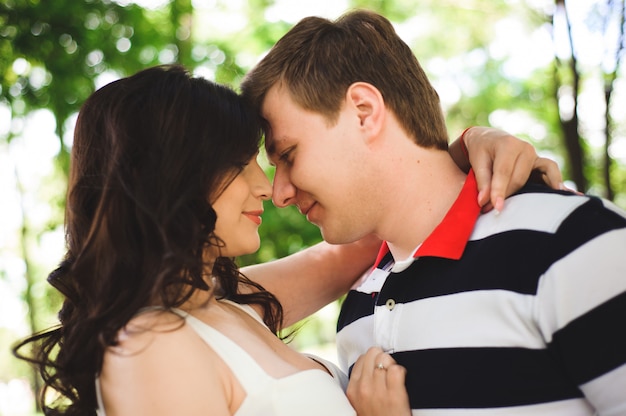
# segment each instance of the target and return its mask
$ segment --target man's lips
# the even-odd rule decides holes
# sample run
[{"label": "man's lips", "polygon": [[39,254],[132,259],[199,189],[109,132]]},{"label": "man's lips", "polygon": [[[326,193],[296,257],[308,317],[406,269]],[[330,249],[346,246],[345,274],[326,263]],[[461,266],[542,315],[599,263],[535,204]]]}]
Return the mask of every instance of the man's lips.
[{"label": "man's lips", "polygon": [[298,206],[299,210],[303,216],[304,215],[308,219],[308,215],[309,213],[316,204],[316,202],[315,202],[306,207],[302,207]]},{"label": "man's lips", "polygon": [[243,214],[256,224],[259,225],[261,224],[262,220],[261,216],[263,212],[262,210],[257,210],[259,211],[251,211],[243,212]]}]

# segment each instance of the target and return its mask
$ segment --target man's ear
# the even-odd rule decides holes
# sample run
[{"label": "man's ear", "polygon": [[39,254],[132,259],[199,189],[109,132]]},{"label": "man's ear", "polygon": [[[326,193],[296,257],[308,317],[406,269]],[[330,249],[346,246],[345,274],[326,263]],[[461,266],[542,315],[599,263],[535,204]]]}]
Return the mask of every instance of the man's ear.
[{"label": "man's ear", "polygon": [[363,82],[357,82],[350,85],[347,91],[346,98],[348,102],[354,109],[360,122],[361,127],[367,131],[371,135],[375,137],[379,134],[383,126],[385,115],[385,104],[382,95],[378,89],[369,83]]}]

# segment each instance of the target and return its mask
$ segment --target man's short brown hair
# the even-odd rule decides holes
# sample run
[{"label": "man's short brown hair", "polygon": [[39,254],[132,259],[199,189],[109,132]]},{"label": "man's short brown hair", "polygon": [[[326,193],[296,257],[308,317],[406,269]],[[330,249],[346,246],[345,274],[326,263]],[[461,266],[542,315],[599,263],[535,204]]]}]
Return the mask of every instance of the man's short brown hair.
[{"label": "man's short brown hair", "polygon": [[331,122],[335,121],[349,86],[356,82],[368,82],[380,91],[387,106],[395,114],[403,128],[422,146],[447,149],[447,133],[438,95],[409,47],[397,34],[391,23],[381,15],[365,10],[356,10],[347,13],[335,21],[317,17],[304,18],[282,37],[270,51],[246,76],[241,86],[243,96],[260,110],[265,96],[271,87],[279,82],[286,86],[294,101],[303,108],[323,114]]}]

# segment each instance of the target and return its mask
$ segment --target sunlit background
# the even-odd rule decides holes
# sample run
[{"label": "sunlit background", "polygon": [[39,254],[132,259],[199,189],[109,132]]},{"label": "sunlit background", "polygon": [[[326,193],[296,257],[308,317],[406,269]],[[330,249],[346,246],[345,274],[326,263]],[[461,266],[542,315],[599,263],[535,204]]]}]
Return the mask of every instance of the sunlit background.
[{"label": "sunlit background", "polygon": [[[277,0],[265,8],[242,0],[192,0],[192,15],[182,17],[173,37],[191,42],[190,60],[195,74],[236,85],[242,76],[287,29],[308,14],[335,18],[355,4],[381,11],[393,21],[399,34],[412,46],[437,89],[448,118],[451,138],[466,126],[477,124],[499,127],[534,143],[541,154],[558,161],[570,186],[611,199],[626,208],[626,78],[621,63],[623,52],[623,0],[576,0],[565,2],[550,0],[439,0],[419,1]],[[54,324],[58,300],[50,291],[44,279],[64,255],[63,209],[67,164],[60,155],[71,147],[75,111],[63,119],[63,128],[59,130],[58,119],[47,104],[37,108],[22,100],[26,83],[35,92],[56,81],[44,64],[16,50],[8,63],[1,57],[0,122],[0,416],[35,415],[30,371],[11,357],[9,347],[19,337]],[[265,224],[264,246],[255,257],[242,259],[242,263],[267,260],[292,252],[320,239],[317,232],[291,211],[273,213]],[[313,350],[334,361],[333,335],[338,306],[333,303],[304,325],[293,346],[302,350]],[[93,71],[93,88],[97,88],[125,74],[121,65],[109,65],[104,51],[95,49],[86,55],[85,62]],[[584,182],[576,179],[576,170],[566,151],[563,129],[577,115],[577,130],[586,157],[581,170]],[[146,65],[179,61],[180,50],[173,43],[162,48],[143,46],[142,55]],[[87,8],[96,3],[140,6],[156,16],[169,8],[169,0],[114,1],[73,1]],[[135,47],[137,31],[127,28],[111,41],[121,57]],[[0,0],[0,42],[12,38],[7,11],[17,6],[18,0]],[[81,45],[73,36],[60,36],[57,44],[70,58]],[[578,91],[574,89],[568,69],[574,56],[581,77]],[[86,16],[83,27],[93,31],[102,24],[97,14]],[[228,77],[222,71],[227,64],[240,69]],[[28,305],[30,300],[38,305],[36,319]],[[34,35],[41,21],[33,20],[31,30]],[[612,91],[607,111],[606,93],[608,85]],[[287,241],[287,246],[281,249],[279,241]]]}]

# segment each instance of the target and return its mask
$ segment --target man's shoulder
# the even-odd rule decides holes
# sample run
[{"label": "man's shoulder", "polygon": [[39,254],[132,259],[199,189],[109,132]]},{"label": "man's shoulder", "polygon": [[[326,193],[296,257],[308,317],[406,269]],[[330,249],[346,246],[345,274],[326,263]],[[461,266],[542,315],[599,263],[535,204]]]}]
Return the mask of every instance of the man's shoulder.
[{"label": "man's shoulder", "polygon": [[567,230],[567,234],[572,233],[576,234],[591,230],[602,232],[613,229],[626,227],[626,212],[607,200],[594,196],[577,194],[572,192],[555,190],[539,185],[532,184],[524,187],[518,192],[507,199],[503,210],[499,213],[491,212],[481,215],[472,234],[471,240],[476,240],[500,233],[518,230],[534,231],[551,234],[562,233]]},{"label": "man's shoulder", "polygon": [[[538,210],[540,215],[546,216],[552,213],[556,215],[579,213],[581,217],[585,217],[589,220],[593,220],[598,218],[613,218],[618,222],[626,221],[626,210],[619,207],[612,202],[601,197],[588,194],[580,194],[568,191],[556,190],[550,188],[544,185],[534,184],[528,184],[506,200],[513,206],[518,206],[527,207],[527,209]],[[557,210],[550,210],[553,206]]]}]

